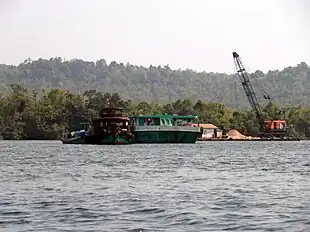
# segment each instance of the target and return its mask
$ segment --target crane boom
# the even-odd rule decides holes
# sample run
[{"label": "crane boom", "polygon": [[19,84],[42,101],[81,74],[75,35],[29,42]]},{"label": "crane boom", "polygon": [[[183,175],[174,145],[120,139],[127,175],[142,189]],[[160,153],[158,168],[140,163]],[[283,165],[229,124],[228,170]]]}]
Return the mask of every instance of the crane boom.
[{"label": "crane boom", "polygon": [[252,85],[249,78],[248,74],[245,69],[241,59],[237,52],[232,52],[233,55],[235,66],[237,70],[237,74],[240,80],[252,109],[255,111],[257,119],[258,119],[260,127],[260,130],[263,131],[264,129],[264,124],[265,118],[264,111],[263,107],[259,104],[257,97],[255,93]]}]

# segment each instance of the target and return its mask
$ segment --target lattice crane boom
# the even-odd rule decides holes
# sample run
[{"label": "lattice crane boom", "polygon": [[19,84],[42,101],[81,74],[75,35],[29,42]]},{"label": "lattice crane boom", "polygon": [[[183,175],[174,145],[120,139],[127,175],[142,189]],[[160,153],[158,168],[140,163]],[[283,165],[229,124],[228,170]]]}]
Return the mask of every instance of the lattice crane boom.
[{"label": "lattice crane boom", "polygon": [[255,111],[257,119],[258,119],[261,131],[265,130],[264,129],[264,123],[266,116],[263,108],[259,103],[256,95],[252,85],[249,78],[247,71],[245,69],[241,59],[237,52],[232,52],[233,55],[235,66],[237,70],[237,74],[240,80],[252,109]]}]

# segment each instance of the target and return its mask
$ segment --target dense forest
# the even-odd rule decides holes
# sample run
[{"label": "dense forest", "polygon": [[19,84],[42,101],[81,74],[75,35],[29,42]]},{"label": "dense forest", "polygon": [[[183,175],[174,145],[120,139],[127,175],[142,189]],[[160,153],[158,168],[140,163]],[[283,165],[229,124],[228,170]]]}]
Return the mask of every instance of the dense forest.
[{"label": "dense forest", "polygon": [[[34,89],[41,95],[41,89],[49,90],[53,88],[57,88],[77,94],[83,95],[84,91],[93,89],[101,92],[118,93],[122,98],[132,100],[133,102],[148,101],[160,103],[168,103],[180,99],[190,99],[194,102],[200,99],[203,101],[221,103],[230,108],[241,109],[249,106],[243,90],[239,81],[235,75],[228,75],[224,73],[216,73],[196,72],[190,69],[184,70],[172,70],[168,65],[163,67],[159,66],[157,67],[153,66],[145,67],[129,64],[118,63],[114,61],[108,64],[104,59],[93,62],[89,62],[77,59],[66,61],[60,58],[52,58],[50,59],[41,59],[34,61],[27,59],[18,66],[6,65],[0,65],[0,91],[3,93],[10,93],[10,84],[20,84],[29,89]],[[281,71],[277,70],[267,72],[257,71],[251,73],[254,87],[258,93],[261,92],[259,87],[263,87],[275,101],[281,107],[293,105],[310,105],[310,68],[306,63],[302,62],[295,67],[287,67]],[[263,94],[259,94],[259,98]]]},{"label": "dense forest", "polygon": [[[30,90],[19,84],[11,84],[6,94],[0,95],[0,134],[3,139],[57,139],[66,131],[78,130],[81,122],[97,116],[100,108],[108,105],[124,108],[126,114],[149,114],[166,113],[189,114],[195,114],[199,116],[201,122],[208,123],[212,123],[226,131],[232,129],[236,129],[244,133],[252,134],[258,131],[257,122],[255,115],[252,111],[239,111],[228,108],[220,103],[208,102],[200,100],[194,101],[189,99],[177,100],[167,104],[159,104],[155,102],[142,101],[138,103],[123,98],[117,93],[104,93],[93,90],[89,90],[85,91],[81,94],[71,92],[60,89],[49,89],[38,91],[34,90]],[[310,114],[310,107],[289,107],[285,109],[288,121],[290,132],[302,138],[309,138]],[[275,104],[268,104],[266,108],[270,113],[271,117],[277,117],[280,109]]]}]

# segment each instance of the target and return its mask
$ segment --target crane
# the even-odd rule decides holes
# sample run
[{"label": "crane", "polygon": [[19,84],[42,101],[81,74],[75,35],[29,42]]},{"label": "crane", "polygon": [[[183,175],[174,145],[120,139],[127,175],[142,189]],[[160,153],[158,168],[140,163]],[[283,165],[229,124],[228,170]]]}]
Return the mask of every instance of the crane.
[{"label": "crane", "polygon": [[[279,119],[275,120],[271,120],[269,114],[259,103],[248,74],[244,67],[241,59],[237,52],[233,52],[233,57],[236,69],[237,69],[237,74],[240,80],[246,95],[251,106],[256,115],[259,125],[259,136],[263,138],[277,138],[284,139],[288,136],[287,133],[287,125],[285,120]],[[269,97],[268,94],[264,94],[264,99],[271,101],[270,95]],[[280,112],[283,113],[285,112]]]}]

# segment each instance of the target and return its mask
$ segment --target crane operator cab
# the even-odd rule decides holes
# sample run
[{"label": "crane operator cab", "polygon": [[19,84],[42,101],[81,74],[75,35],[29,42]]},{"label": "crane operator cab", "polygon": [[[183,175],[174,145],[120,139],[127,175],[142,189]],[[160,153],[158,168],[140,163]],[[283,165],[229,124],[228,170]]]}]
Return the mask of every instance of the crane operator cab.
[{"label": "crane operator cab", "polygon": [[287,125],[285,120],[267,120],[269,121],[265,121],[265,126],[266,132],[276,132],[274,133],[278,132],[281,133],[286,132],[287,128]]}]

